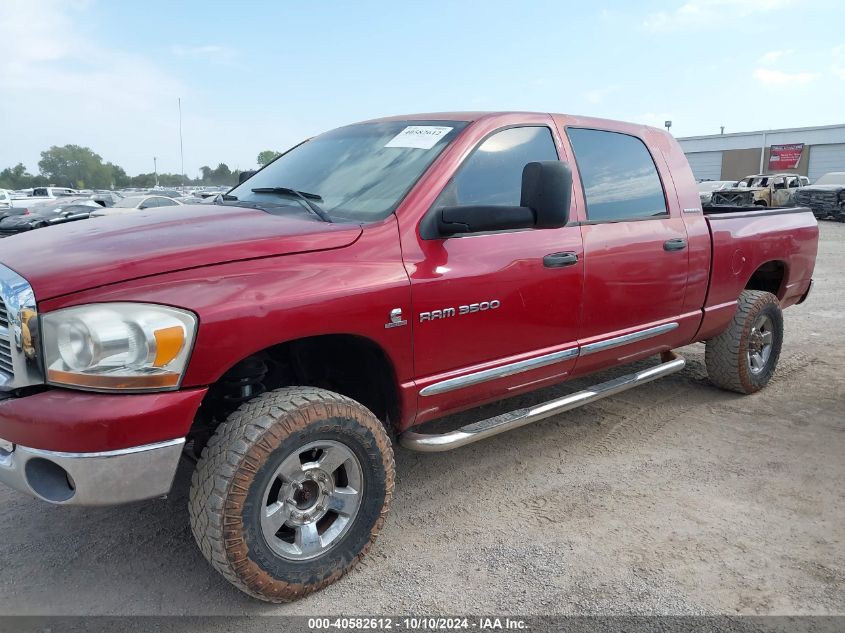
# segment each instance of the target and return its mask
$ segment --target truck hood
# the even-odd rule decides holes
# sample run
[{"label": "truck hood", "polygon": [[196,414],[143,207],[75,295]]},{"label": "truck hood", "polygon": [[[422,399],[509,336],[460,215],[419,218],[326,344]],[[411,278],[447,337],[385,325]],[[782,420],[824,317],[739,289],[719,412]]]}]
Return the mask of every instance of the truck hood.
[{"label": "truck hood", "polygon": [[0,262],[26,278],[40,301],[113,283],[181,270],[242,260],[340,248],[354,243],[363,232],[358,224],[324,223],[291,210],[289,215],[277,215],[254,209],[230,206],[186,205],[148,210],[119,216],[95,218],[37,230],[0,240]]},{"label": "truck hood", "polygon": [[802,187],[799,189],[807,192],[818,191],[840,191],[845,189],[845,185],[839,184],[831,184],[827,185],[821,184],[823,185],[810,185]]}]

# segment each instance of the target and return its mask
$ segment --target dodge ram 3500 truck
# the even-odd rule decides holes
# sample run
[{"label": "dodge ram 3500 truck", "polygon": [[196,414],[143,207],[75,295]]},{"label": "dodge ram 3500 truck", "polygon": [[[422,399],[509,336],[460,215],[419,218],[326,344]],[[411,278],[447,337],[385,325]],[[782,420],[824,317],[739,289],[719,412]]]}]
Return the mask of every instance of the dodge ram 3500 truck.
[{"label": "dodge ram 3500 truck", "polygon": [[[663,130],[594,118],[532,113],[444,113],[390,118],[354,124],[315,137],[291,149],[210,205],[182,206],[66,224],[8,238],[0,244],[0,482],[52,504],[116,504],[166,495],[181,457],[194,462],[190,498],[190,522],[203,556],[236,587],[269,602],[295,599],[338,580],[366,553],[383,524],[394,489],[393,439],[411,451],[445,451],[530,423],[681,370],[685,361],[671,350],[705,340],[707,370],[715,385],[746,394],[764,388],[775,370],[783,339],[782,309],[804,300],[810,290],[818,240],[817,222],[810,209],[702,208],[693,175],[678,144]],[[649,357],[659,358],[575,393],[438,434],[419,426],[449,414]]]}]

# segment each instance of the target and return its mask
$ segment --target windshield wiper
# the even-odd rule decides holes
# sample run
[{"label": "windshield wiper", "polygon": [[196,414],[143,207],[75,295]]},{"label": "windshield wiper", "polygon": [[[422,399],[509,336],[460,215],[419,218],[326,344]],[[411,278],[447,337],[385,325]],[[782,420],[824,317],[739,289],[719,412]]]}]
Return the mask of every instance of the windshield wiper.
[{"label": "windshield wiper", "polygon": [[312,200],[323,201],[322,197],[316,194],[300,191],[285,187],[260,187],[251,189],[252,193],[271,193],[294,196],[302,201],[308,208],[325,222],[332,223],[333,221],[326,211],[325,211]]}]

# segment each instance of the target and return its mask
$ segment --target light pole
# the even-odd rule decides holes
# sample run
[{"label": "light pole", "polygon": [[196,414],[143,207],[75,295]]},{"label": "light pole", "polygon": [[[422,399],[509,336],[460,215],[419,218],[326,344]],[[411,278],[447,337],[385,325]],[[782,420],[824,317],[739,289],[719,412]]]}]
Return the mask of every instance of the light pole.
[{"label": "light pole", "polygon": [[158,186],[157,165],[157,157],[155,156],[153,157],[154,163],[154,178],[156,188]]},{"label": "light pole", "polygon": [[185,176],[184,165],[183,138],[182,135],[182,119],[181,102],[181,98],[178,98],[179,124],[180,151],[181,163],[181,169],[180,173],[183,187],[184,185]]}]

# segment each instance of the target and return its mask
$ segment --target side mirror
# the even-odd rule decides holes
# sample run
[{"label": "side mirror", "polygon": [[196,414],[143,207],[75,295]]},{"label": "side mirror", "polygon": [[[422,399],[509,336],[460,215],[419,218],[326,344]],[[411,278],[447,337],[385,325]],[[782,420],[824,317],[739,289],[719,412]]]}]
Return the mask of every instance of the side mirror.
[{"label": "side mirror", "polygon": [[437,210],[437,231],[441,237],[455,234],[533,228],[560,228],[568,223],[572,185],[572,174],[568,164],[558,161],[530,162],[523,168],[520,206],[462,206],[444,207]]},{"label": "side mirror", "polygon": [[536,228],[557,228],[565,226],[568,222],[570,209],[572,186],[572,173],[568,164],[560,161],[529,162],[524,168],[522,178],[521,207],[529,207],[536,215]]},{"label": "side mirror", "polygon": [[253,176],[258,170],[249,170],[240,172],[239,177],[239,184],[241,184]]}]

